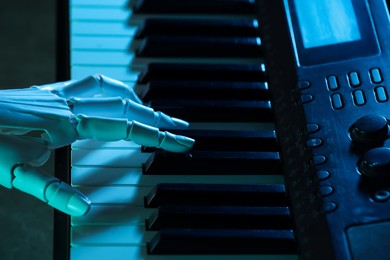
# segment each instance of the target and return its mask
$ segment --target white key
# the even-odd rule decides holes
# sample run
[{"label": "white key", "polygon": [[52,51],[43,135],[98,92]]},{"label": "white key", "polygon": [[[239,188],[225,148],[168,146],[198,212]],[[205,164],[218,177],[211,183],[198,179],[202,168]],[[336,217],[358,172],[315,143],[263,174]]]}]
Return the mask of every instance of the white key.
[{"label": "white key", "polygon": [[135,148],[133,149],[100,149],[92,150],[78,149],[72,151],[72,166],[92,166],[119,167],[131,167],[140,168],[145,161],[151,156],[146,153],[141,153],[139,148]]},{"label": "white key", "polygon": [[70,0],[70,6],[84,6],[82,5],[89,6],[104,7],[111,6],[126,7],[129,2],[129,0],[105,0],[101,1],[91,0]]},{"label": "white key", "polygon": [[132,13],[131,9],[124,6],[106,6],[103,8],[99,7],[99,8],[87,6],[76,6],[70,9],[70,16],[73,21],[82,20],[82,21],[87,20],[92,20],[107,21],[108,23],[113,21],[118,22],[125,24],[127,20],[131,17]]},{"label": "white key", "polygon": [[94,260],[121,259],[136,260],[140,259],[147,260],[200,260],[198,259],[207,260],[298,260],[298,256],[294,255],[184,255],[148,255],[145,247],[139,246],[112,246],[96,247],[88,246],[86,247],[75,247],[71,248],[71,259]]},{"label": "white key", "polygon": [[135,52],[128,52],[106,51],[83,51],[73,50],[71,56],[71,60],[74,65],[100,65],[123,66],[130,66],[133,61],[135,57]]},{"label": "white key", "polygon": [[71,21],[70,28],[71,26],[71,32],[72,36],[75,35],[90,35],[121,36],[129,37],[135,34],[137,28],[136,27],[121,23],[108,23],[96,21]]},{"label": "white key", "polygon": [[157,233],[151,231],[145,232],[145,227],[142,225],[136,225],[132,226],[71,226],[71,246],[94,246],[99,245],[104,246],[111,245],[144,245]]},{"label": "white key", "polygon": [[93,75],[99,73],[104,75],[124,82],[128,85],[130,83],[134,85],[138,78],[140,72],[132,71],[129,66],[117,66],[113,67],[105,66],[96,66],[89,64],[91,65],[72,65],[71,70],[72,79],[81,79],[87,76]]},{"label": "white key", "polygon": [[99,149],[112,148],[117,149],[115,148],[131,149],[140,148],[140,145],[134,143],[134,142],[130,141],[120,140],[121,141],[107,142],[88,139],[86,140],[80,140],[73,143],[72,146],[73,149],[85,149],[89,150],[94,149]]},{"label": "white key", "polygon": [[145,187],[123,186],[115,186],[111,187],[107,186],[105,187],[78,187],[79,190],[84,194],[91,200],[92,204],[108,204],[106,203],[115,204],[124,204],[138,206],[144,206],[144,196],[149,193],[152,189],[152,187]]},{"label": "white key", "polygon": [[145,219],[149,218],[155,209],[149,208],[145,208],[142,206],[116,205],[103,205],[93,204],[87,214],[82,217],[71,217],[71,226],[92,225],[121,225],[125,226],[140,225],[145,225]]},{"label": "white key", "polygon": [[72,37],[71,41],[71,45],[73,50],[80,50],[84,49],[93,50],[114,50],[127,51],[131,43],[131,39],[128,38],[131,36],[121,36],[111,37],[95,36],[81,35],[79,36],[77,35]]}]

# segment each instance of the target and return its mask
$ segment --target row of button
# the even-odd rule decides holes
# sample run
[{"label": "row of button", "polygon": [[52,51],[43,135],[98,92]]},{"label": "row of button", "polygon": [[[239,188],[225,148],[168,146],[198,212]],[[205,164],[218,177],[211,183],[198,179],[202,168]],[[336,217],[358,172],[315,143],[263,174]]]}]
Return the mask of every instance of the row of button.
[{"label": "row of button", "polygon": [[[378,68],[373,68],[369,70],[370,79],[373,84],[378,84],[382,82],[383,82],[383,80],[380,69]],[[328,89],[331,91],[334,91],[340,88],[339,80],[338,80],[337,76],[333,75],[329,75],[326,79]],[[358,72],[349,72],[347,76],[349,83],[351,87],[357,87],[361,85],[361,83],[360,76]]]},{"label": "row of button", "polygon": [[[366,98],[364,92],[361,90],[356,90],[352,93],[353,101],[355,106],[362,106],[366,104]],[[374,89],[375,98],[377,102],[386,102],[388,99],[388,95],[386,90],[384,86],[379,86]],[[331,100],[332,107],[337,110],[341,109],[344,107],[344,103],[343,96],[339,93],[335,93],[330,96]]]},{"label": "row of button", "polygon": [[[315,138],[310,138],[306,143],[307,146],[313,148],[317,148],[323,145],[323,143],[324,143],[322,139],[317,137],[313,137]],[[319,192],[323,197],[328,196],[334,193],[334,190],[332,186],[328,185],[324,185],[319,187]],[[336,211],[337,206],[334,202],[328,201],[323,203],[322,208],[325,213],[329,213],[334,211],[335,209]],[[313,158],[313,162],[316,166],[320,166],[326,163],[327,162],[327,158],[325,156],[321,155],[315,155]],[[318,170],[316,173],[318,180],[322,181],[328,179],[330,176],[330,172],[326,170]],[[318,124],[308,124],[307,127],[308,133],[311,134],[319,131],[320,127]]]}]

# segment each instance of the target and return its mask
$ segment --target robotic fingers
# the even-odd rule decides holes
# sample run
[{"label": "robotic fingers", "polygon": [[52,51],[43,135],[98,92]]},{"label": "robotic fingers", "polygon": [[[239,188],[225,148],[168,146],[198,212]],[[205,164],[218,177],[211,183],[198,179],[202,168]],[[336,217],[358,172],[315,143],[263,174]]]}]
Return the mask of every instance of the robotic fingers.
[{"label": "robotic fingers", "polygon": [[15,188],[34,196],[51,206],[67,214],[74,216],[82,216],[88,211],[90,204],[89,199],[76,189],[56,178],[46,175],[39,167],[47,161],[51,150],[74,142],[81,139],[93,139],[103,141],[131,140],[140,145],[157,147],[172,152],[185,152],[192,148],[195,141],[190,138],[158,130],[161,128],[171,129],[180,128],[187,128],[190,124],[180,119],[171,117],[144,105],[132,89],[122,82],[100,75],[93,75],[80,80],[61,82],[39,86],[34,86],[27,89],[0,91],[0,105],[4,113],[0,114],[0,153],[7,155],[0,158],[0,185],[9,188]]},{"label": "robotic fingers", "polygon": [[91,139],[107,141],[127,140],[131,140],[140,145],[160,148],[172,152],[184,152],[189,150],[194,144],[195,140],[184,136],[177,135],[167,132],[161,132],[158,128],[150,126],[134,121],[129,121],[125,119],[118,119],[94,117],[89,117],[80,115],[76,117],[77,122],[77,131],[81,139]]},{"label": "robotic fingers", "polygon": [[14,173],[13,187],[38,198],[49,205],[69,215],[76,216],[81,216],[88,212],[90,206],[90,202],[87,197],[74,188],[54,177],[51,177],[47,175],[38,168],[27,164],[15,166]]}]

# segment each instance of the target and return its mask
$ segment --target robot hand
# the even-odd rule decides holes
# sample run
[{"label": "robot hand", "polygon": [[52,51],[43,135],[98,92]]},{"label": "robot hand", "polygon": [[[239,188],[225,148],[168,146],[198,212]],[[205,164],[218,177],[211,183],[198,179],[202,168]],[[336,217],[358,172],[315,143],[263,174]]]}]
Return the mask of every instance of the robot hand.
[{"label": "robot hand", "polygon": [[173,152],[185,152],[193,146],[194,140],[186,137],[160,131],[158,127],[169,128],[188,128],[188,123],[179,119],[170,117],[165,114],[144,106],[131,88],[123,83],[101,75],[95,75],[76,81],[68,81],[16,90],[0,90],[0,104],[1,108],[0,119],[0,185],[10,188],[15,188],[34,196],[63,212],[73,216],[82,216],[87,212],[90,206],[90,201],[82,193],[56,178],[46,175],[39,167],[49,159],[51,150],[70,144],[77,140],[84,139],[94,139],[104,141],[131,140],[141,145],[158,147]]}]

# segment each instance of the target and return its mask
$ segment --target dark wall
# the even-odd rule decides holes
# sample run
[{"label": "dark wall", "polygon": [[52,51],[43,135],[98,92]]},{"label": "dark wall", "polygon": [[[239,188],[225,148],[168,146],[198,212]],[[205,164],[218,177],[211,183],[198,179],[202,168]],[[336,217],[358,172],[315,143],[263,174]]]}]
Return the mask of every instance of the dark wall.
[{"label": "dark wall", "polygon": [[[41,84],[55,81],[55,0],[20,0],[16,1],[8,0],[2,0],[0,11],[0,89],[13,88],[23,88],[35,84]],[[0,259],[38,259],[42,260],[52,259],[53,211],[50,207],[29,196],[15,190],[9,190],[0,186]],[[53,175],[52,159],[44,169]]]}]

